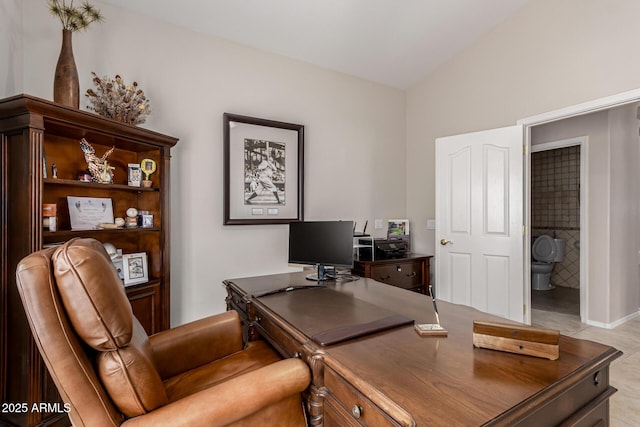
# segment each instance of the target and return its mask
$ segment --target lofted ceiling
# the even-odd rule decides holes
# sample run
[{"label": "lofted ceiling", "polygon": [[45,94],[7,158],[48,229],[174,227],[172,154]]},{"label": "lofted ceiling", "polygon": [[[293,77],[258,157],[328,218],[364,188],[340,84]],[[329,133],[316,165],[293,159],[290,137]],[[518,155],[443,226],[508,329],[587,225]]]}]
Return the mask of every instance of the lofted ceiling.
[{"label": "lofted ceiling", "polygon": [[400,89],[408,88],[501,22],[513,15],[530,0],[99,0],[103,3],[109,4],[163,21],[260,49]]}]

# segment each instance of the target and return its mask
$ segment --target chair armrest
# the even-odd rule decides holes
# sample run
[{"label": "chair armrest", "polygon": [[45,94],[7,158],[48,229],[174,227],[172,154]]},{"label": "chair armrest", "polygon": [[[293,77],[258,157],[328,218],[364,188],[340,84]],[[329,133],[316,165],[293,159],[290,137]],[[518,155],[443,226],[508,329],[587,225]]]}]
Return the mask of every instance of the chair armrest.
[{"label": "chair armrest", "polygon": [[149,337],[150,344],[152,348],[155,363],[161,378],[165,379],[175,375],[216,360],[243,349],[242,330],[238,313],[233,310],[198,320],[168,330],[162,331]]},{"label": "chair armrest", "polygon": [[123,423],[122,427],[173,426],[208,427],[212,425],[226,425],[242,419],[268,406],[294,394],[300,393],[307,388],[310,382],[310,374],[309,369],[305,363],[299,359],[285,359],[235,378],[166,405],[144,415],[132,418]]}]

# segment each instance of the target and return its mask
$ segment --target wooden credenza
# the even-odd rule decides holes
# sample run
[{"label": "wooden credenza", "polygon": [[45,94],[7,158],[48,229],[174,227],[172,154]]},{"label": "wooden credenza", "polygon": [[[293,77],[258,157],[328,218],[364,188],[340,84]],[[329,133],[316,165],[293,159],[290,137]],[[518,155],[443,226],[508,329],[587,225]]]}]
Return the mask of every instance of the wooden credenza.
[{"label": "wooden credenza", "polygon": [[[127,287],[126,291],[134,313],[150,335],[170,326],[169,217],[170,149],[178,142],[176,138],[27,95],[20,95],[0,100],[0,183],[2,202],[0,217],[1,298],[0,303],[0,402],[17,405],[0,412],[0,426],[66,426],[70,423],[64,411],[32,411],[33,405],[54,404],[61,400],[33,340],[15,283],[15,269],[19,261],[31,252],[78,237],[89,237],[112,244],[126,253],[146,253],[148,262],[148,281]],[[149,211],[153,216],[153,226],[144,228],[104,229],[76,231],[71,229],[66,196],[109,198],[112,202],[114,217],[124,217],[128,207]],[[115,173],[112,184],[78,181],[78,172],[88,168],[78,142],[85,137],[94,147],[98,156],[115,146],[108,160]],[[151,175],[152,188],[131,187],[127,184],[128,164],[138,164],[146,158],[156,161],[157,171]],[[57,208],[57,230],[49,231],[43,229],[43,204],[55,204]],[[57,177],[52,174],[52,165],[56,165]]]},{"label": "wooden credenza", "polygon": [[353,274],[405,289],[423,293],[428,293],[428,289],[430,278],[430,260],[431,256],[409,253],[402,257],[370,260],[364,259],[355,259],[352,270]]},{"label": "wooden credenza", "polygon": [[609,425],[609,398],[616,390],[609,383],[609,364],[622,354],[611,346],[560,336],[560,357],[556,361],[484,349],[474,348],[472,341],[473,320],[505,321],[471,308],[439,301],[441,322],[449,332],[448,337],[419,337],[410,324],[327,346],[318,345],[311,337],[326,330],[368,320],[372,307],[405,315],[420,323],[434,323],[435,317],[429,297],[393,287],[365,278],[349,283],[327,283],[324,288],[306,289],[277,293],[257,298],[253,294],[305,284],[305,272],[225,280],[228,308],[239,311],[249,339],[266,339],[285,357],[301,357],[307,362],[312,373],[312,383],[305,395],[310,425],[317,426],[506,426]]}]

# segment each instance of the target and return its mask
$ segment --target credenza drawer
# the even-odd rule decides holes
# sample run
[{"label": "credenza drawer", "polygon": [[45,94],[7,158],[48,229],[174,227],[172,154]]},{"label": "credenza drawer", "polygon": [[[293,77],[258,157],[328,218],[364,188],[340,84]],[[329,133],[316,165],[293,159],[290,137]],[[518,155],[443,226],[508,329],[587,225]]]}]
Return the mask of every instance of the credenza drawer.
[{"label": "credenza drawer", "polygon": [[371,267],[371,278],[378,281],[406,289],[411,289],[422,285],[423,283],[421,262],[406,262],[404,263],[399,263],[379,265]]},{"label": "credenza drawer", "polygon": [[[324,373],[324,384],[331,396],[334,396],[342,408],[342,411],[336,411],[343,414],[341,418],[346,416],[346,418],[356,425],[369,426],[399,426],[373,403],[359,392],[338,374],[330,368],[325,366]],[[330,414],[329,417],[335,417],[335,414]],[[330,399],[330,396],[325,402]],[[344,414],[345,411],[348,415]]]}]

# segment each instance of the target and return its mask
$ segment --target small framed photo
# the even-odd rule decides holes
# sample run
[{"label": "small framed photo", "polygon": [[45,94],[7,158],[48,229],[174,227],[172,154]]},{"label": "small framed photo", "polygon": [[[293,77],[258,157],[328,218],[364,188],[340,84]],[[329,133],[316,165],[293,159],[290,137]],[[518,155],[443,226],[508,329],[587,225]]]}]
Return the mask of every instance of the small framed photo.
[{"label": "small framed photo", "polygon": [[134,285],[134,284],[143,283],[148,281],[148,273],[147,254],[143,252],[141,253],[122,254],[122,265],[124,282],[125,286]]},{"label": "small framed photo", "polygon": [[153,215],[149,214],[143,214],[142,217],[142,227],[145,228],[151,228],[154,226],[153,221]]},{"label": "small framed photo", "polygon": [[409,219],[389,219],[388,222],[387,239],[396,238],[401,238],[407,236],[409,236],[410,232],[409,227]]},{"label": "small framed photo", "polygon": [[140,164],[136,164],[128,163],[128,185],[135,187],[140,187],[142,179],[142,172]]}]

